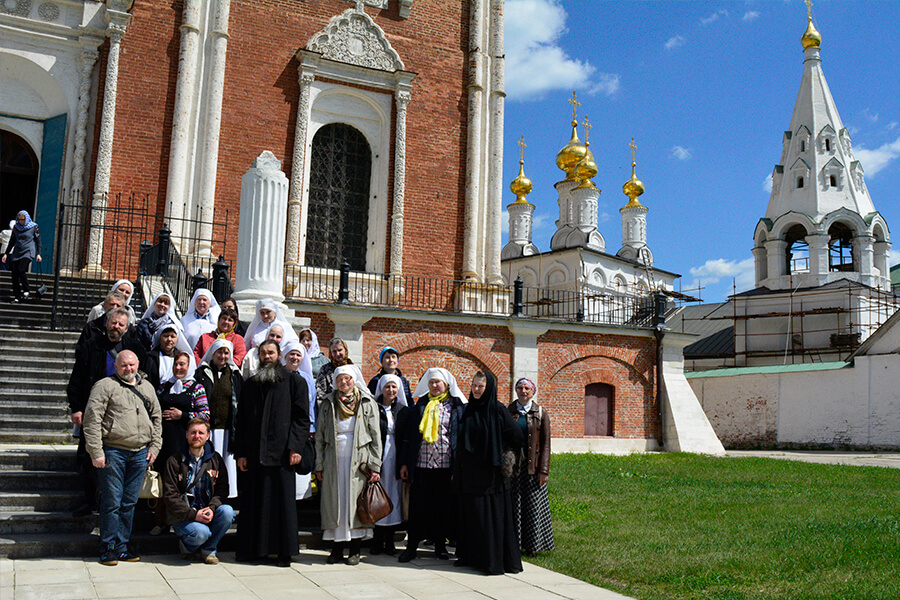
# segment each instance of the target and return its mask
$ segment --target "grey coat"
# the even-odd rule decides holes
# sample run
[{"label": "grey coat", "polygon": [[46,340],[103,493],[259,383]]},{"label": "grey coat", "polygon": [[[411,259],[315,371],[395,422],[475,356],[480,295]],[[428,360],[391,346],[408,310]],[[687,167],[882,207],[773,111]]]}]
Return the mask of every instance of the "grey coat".
[{"label": "grey coat", "polygon": [[40,254],[41,250],[41,245],[39,227],[35,227],[21,231],[15,226],[12,230],[8,245],[4,252],[12,262],[24,259],[35,260],[36,256]]},{"label": "grey coat", "polygon": [[[351,527],[355,529],[373,527],[360,522],[355,512],[356,500],[369,477],[359,467],[366,464],[371,471],[380,472],[381,468],[382,446],[380,431],[378,406],[366,388],[360,388],[362,395],[358,409],[354,432],[354,446],[351,458],[350,503],[353,520]],[[336,529],[339,524],[338,468],[336,442],[336,413],[335,404],[338,400],[333,395],[322,403],[316,427],[316,472],[322,471],[320,514],[322,529]]]}]

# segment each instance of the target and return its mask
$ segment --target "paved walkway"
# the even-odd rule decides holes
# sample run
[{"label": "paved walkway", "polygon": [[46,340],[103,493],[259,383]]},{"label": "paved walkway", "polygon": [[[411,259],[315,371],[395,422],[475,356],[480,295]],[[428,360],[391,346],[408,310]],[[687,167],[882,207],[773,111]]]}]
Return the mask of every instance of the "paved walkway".
[{"label": "paved walkway", "polygon": [[235,563],[233,553],[223,553],[217,566],[186,562],[176,555],[146,555],[141,562],[108,567],[87,559],[56,559],[0,560],[0,597],[4,600],[61,600],[138,598],[142,600],[171,599],[189,600],[235,598],[324,600],[383,599],[459,600],[466,599],[527,600],[630,600],[624,596],[527,563],[522,574],[501,576],[486,576],[466,568],[454,568],[451,562],[422,558],[404,565],[397,562],[396,557],[365,557],[358,567],[325,564],[326,551],[303,551],[290,568]]},{"label": "paved walkway", "polygon": [[900,453],[870,453],[827,451],[792,451],[788,450],[756,451],[729,450],[726,455],[738,457],[744,456],[763,457],[814,463],[863,466],[872,466],[894,468],[900,468]]}]

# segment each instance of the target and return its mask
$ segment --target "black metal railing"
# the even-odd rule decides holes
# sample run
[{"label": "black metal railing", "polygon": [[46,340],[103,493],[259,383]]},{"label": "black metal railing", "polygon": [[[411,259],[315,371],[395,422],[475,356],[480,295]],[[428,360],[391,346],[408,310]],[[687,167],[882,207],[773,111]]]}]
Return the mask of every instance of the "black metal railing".
[{"label": "black metal railing", "polygon": [[463,280],[452,280],[402,275],[394,275],[351,271],[346,263],[338,270],[303,266],[287,266],[285,274],[285,289],[288,300],[331,303],[412,310],[481,314],[491,316],[511,316],[647,328],[655,326],[656,306],[655,295],[644,290],[636,294],[609,294],[587,289],[579,290],[527,287],[519,280],[511,284],[486,284]]}]

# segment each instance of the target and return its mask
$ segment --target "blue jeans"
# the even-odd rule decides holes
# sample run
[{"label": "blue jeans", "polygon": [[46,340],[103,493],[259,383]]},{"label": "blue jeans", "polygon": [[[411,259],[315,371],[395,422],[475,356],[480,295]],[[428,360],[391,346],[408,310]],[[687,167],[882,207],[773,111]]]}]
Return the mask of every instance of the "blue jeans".
[{"label": "blue jeans", "polygon": [[130,451],[104,446],[104,451],[107,467],[97,470],[100,495],[99,526],[100,532],[100,552],[113,551],[118,554],[126,551],[132,529],[134,511],[148,464],[147,460],[148,448],[137,451]]},{"label": "blue jeans", "polygon": [[176,534],[180,539],[186,551],[193,554],[199,550],[202,556],[215,555],[218,543],[231,526],[235,516],[233,508],[229,505],[223,504],[216,509],[212,521],[208,524],[192,521],[184,521],[174,524],[173,528]]}]

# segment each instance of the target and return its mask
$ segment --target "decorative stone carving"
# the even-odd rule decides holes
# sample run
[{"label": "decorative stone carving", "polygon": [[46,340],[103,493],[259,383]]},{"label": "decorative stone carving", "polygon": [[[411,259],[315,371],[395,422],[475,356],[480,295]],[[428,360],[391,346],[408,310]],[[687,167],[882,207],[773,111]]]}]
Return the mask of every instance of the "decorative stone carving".
[{"label": "decorative stone carving", "polygon": [[391,228],[391,246],[390,269],[391,273],[397,275],[402,273],[405,182],[406,134],[406,123],[407,107],[411,97],[409,90],[399,90],[395,93],[396,109],[396,121],[394,167],[394,186],[393,209]]},{"label": "decorative stone carving", "polygon": [[312,37],[306,46],[307,50],[319,53],[326,59],[389,72],[404,70],[404,66],[397,52],[392,48],[383,31],[369,15],[354,7],[331,19],[325,29]]},{"label": "decorative stone carving", "polygon": [[303,171],[305,162],[310,108],[310,87],[315,78],[314,73],[304,72],[302,64],[299,71],[300,92],[291,171],[291,182],[288,201],[288,213],[287,236],[285,255],[285,263],[289,265],[300,265],[299,246],[302,211],[301,203],[303,194]]},{"label": "decorative stone carving", "polygon": [[53,22],[59,19],[60,15],[60,10],[58,5],[50,2],[45,2],[39,6],[38,13],[41,19],[49,22]]},{"label": "decorative stone carving", "polygon": [[32,4],[32,0],[4,0],[0,2],[0,12],[8,14],[27,18],[29,16]]}]

